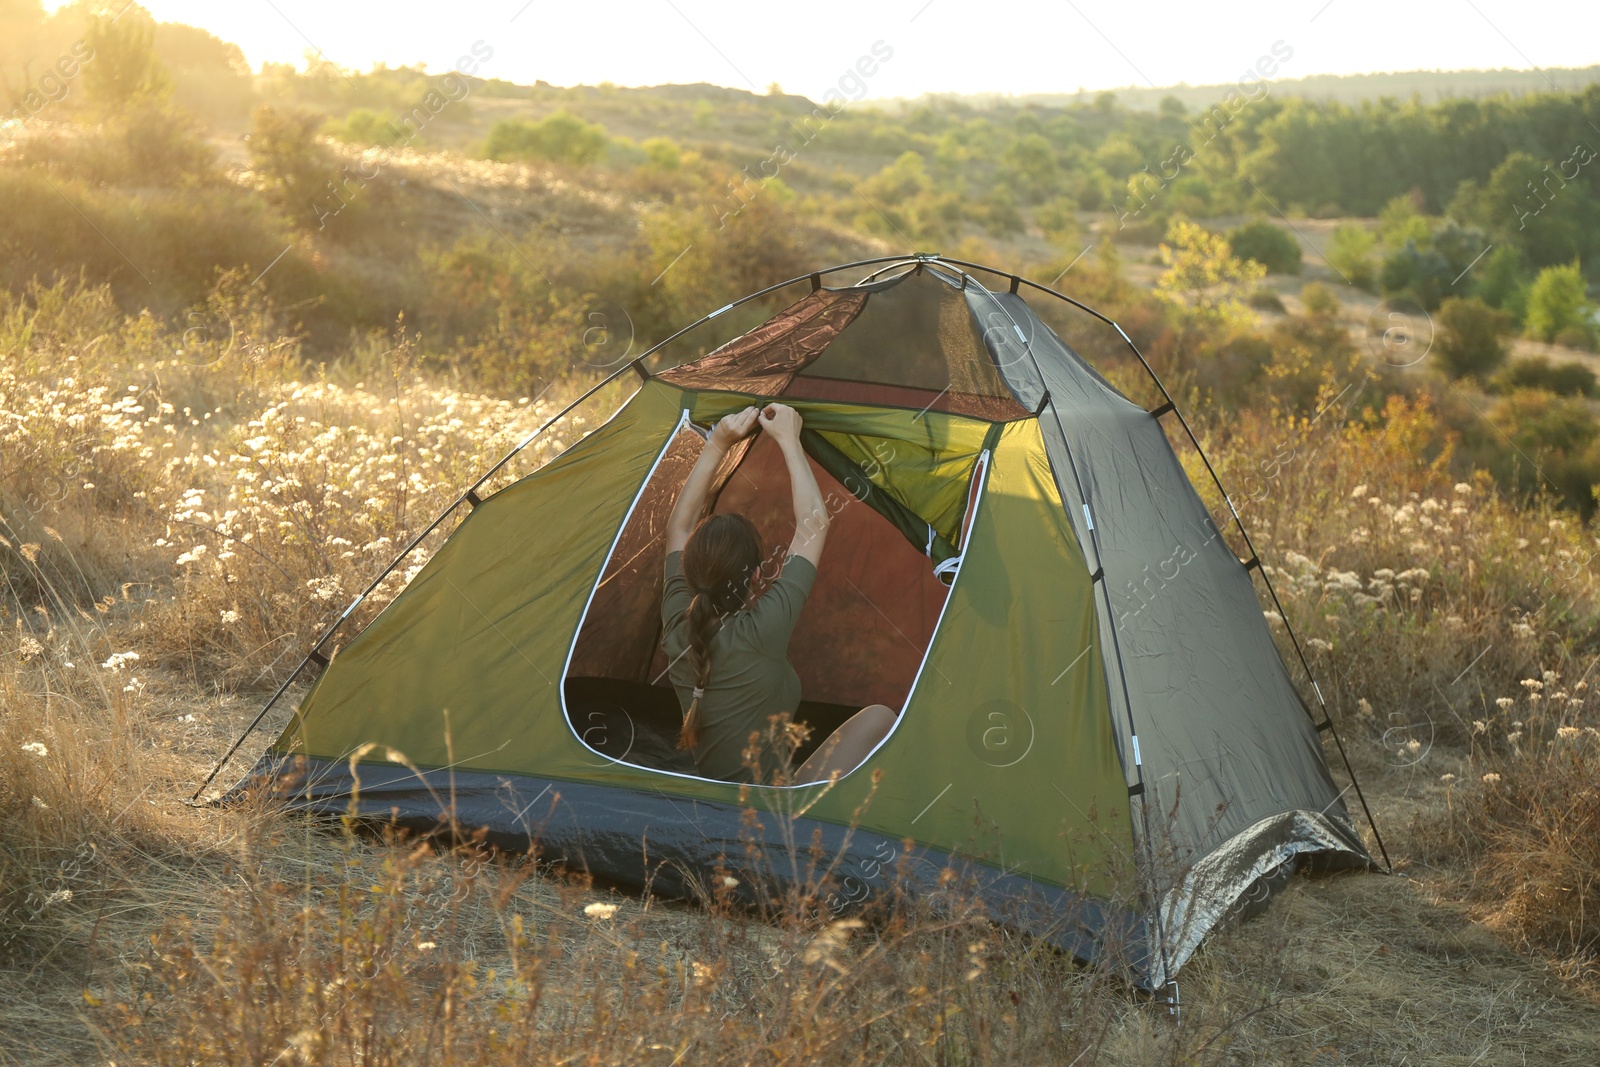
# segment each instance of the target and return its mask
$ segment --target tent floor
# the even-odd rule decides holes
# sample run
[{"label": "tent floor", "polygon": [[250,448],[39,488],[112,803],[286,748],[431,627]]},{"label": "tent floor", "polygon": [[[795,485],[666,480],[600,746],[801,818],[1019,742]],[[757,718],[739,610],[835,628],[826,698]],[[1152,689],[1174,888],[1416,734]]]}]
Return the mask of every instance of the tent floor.
[{"label": "tent floor", "polygon": [[[676,748],[683,715],[675,692],[671,688],[643,683],[591,677],[570,677],[565,680],[567,714],[574,730],[589,747],[610,758],[652,769],[692,775],[698,774],[689,753]],[[860,708],[854,706],[802,701],[794,718],[812,728],[810,735],[795,754],[794,763],[802,762],[835,729]]]}]

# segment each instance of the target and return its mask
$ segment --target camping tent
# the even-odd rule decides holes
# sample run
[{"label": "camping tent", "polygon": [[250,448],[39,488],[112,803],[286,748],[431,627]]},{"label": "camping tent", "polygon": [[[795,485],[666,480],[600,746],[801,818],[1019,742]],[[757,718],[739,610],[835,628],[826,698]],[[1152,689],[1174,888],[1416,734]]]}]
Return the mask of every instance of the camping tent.
[{"label": "camping tent", "polygon": [[[1034,314],[1011,275],[1008,291],[990,291],[964,262],[923,255],[884,263],[856,284],[829,286],[812,274],[810,291],[760,325],[693,360],[655,369],[637,358],[638,390],[609,419],[534,472],[489,495],[462,493],[464,519],[406,588],[329,662],[326,633],[307,662],[321,674],[242,788],[280,785],[299,806],[432,826],[446,816],[619,884],[686,893],[719,864],[755,886],[799,878],[813,838],[837,856],[832,902],[840,909],[900,886],[929,888],[950,865],[968,872],[994,916],[1036,932],[1086,959],[1111,958],[1148,989],[1168,982],[1227,911],[1306,855],[1348,865],[1371,862],[1323,755],[1329,713],[1302,700],[1276,647],[1252,582],[1263,569],[1231,548],[1187,476],[1162,426],[1172,402],[1149,411],[1125,398]],[[682,712],[666,678],[659,620],[665,520],[709,425],[724,414],[777,397],[803,414],[806,446],[834,517],[828,548],[790,647],[814,743],[853,710],[874,702],[901,709],[895,728],[860,767],[833,785],[741,786],[699,777],[672,742]],[[769,545],[783,545],[793,528],[778,449],[759,434],[730,452],[718,473],[713,508],[749,514]]]}]

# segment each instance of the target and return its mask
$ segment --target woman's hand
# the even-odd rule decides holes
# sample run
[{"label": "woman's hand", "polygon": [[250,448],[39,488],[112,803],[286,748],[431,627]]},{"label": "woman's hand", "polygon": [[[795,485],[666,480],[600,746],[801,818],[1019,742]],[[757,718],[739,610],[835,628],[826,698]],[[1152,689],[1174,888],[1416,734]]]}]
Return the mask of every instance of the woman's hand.
[{"label": "woman's hand", "polygon": [[752,406],[723,417],[714,426],[708,438],[708,443],[725,452],[752,432],[760,415],[757,408]]},{"label": "woman's hand", "polygon": [[793,408],[783,404],[773,403],[766,406],[760,413],[760,422],[763,430],[771,435],[781,445],[798,443],[802,422],[801,416]]}]

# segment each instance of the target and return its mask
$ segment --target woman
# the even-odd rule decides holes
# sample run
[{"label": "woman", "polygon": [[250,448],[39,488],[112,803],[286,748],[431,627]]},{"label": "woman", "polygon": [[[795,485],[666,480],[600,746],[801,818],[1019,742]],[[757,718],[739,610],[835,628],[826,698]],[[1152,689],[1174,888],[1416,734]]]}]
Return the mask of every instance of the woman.
[{"label": "woman", "polygon": [[[896,712],[878,703],[860,710],[833,733],[800,767],[791,772],[786,755],[767,742],[760,745],[756,767],[749,766],[744,754],[752,734],[768,738],[773,715],[787,723],[801,698],[799,678],[787,659],[787,644],[815,577],[830,518],[799,439],[802,419],[791,407],[775,403],[758,410],[753,406],[719,420],[709,435],[668,520],[662,641],[670,661],[669,674],[686,712],[679,746],[691,751],[700,774],[710,778],[778,784],[821,781],[853,770],[892,729]],[[727,450],[760,426],[781,448],[791,484],[796,530],[778,579],[758,598],[752,587],[763,563],[760,538],[751,520],[739,514],[713,514],[699,522],[717,466]]]}]

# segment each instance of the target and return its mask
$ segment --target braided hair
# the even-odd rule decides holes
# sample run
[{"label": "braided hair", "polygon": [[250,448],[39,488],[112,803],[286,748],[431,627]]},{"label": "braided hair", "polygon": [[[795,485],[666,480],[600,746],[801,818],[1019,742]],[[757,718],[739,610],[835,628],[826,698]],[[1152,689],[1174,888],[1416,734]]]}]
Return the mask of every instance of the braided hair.
[{"label": "braided hair", "polygon": [[761,562],[762,549],[760,535],[749,518],[739,514],[711,514],[698,525],[689,538],[682,553],[683,572],[693,596],[686,614],[689,628],[688,657],[695,674],[694,697],[685,715],[679,742],[680,749],[692,749],[699,740],[703,694],[711,676],[710,644],[724,618],[746,606]]}]

